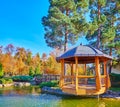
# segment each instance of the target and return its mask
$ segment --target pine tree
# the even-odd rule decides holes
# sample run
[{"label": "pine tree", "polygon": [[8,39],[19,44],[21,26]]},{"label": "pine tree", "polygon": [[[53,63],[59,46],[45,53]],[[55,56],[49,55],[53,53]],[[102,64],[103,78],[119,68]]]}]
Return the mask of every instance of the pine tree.
[{"label": "pine tree", "polygon": [[30,76],[34,76],[35,73],[32,67],[30,67],[29,70],[29,74]]},{"label": "pine tree", "polygon": [[[110,55],[111,56],[116,56],[119,51],[120,41],[119,43],[120,38],[119,34],[118,30],[119,31],[116,25],[119,24],[118,21],[120,18],[119,10],[120,6],[117,0],[116,1],[106,0],[108,1],[104,0],[90,0],[92,1],[90,6],[92,7],[90,8],[91,14],[91,20],[92,18],[91,22],[90,31],[89,31],[87,36],[86,37],[94,47],[96,46],[97,48],[102,50],[104,52]],[[112,67],[112,63],[111,61],[109,69],[109,74],[111,71]]]},{"label": "pine tree", "polygon": [[48,12],[48,16],[44,16],[42,19],[42,23],[44,27],[45,31],[45,35],[44,37],[48,46],[55,48],[58,47],[58,48],[62,48],[64,45],[64,50],[65,52],[68,44],[68,43],[73,44],[80,36],[80,34],[82,34],[87,30],[87,26],[85,22],[85,18],[83,17],[87,6],[88,6],[88,0],[83,0],[85,1],[79,0],[49,0],[50,4],[49,10]]},{"label": "pine tree", "polygon": [[35,75],[42,74],[41,70],[40,69],[40,65],[39,63],[35,69]]},{"label": "pine tree", "polygon": [[[103,31],[102,37],[101,40],[104,44],[103,47],[104,45],[105,49],[110,56],[119,56],[120,47],[119,49],[120,43],[120,35],[118,25],[119,27],[120,21],[120,10],[119,12],[120,6],[120,1],[116,0],[117,1],[109,1],[107,2],[107,6],[104,11],[104,13],[107,17],[107,23],[106,23],[104,28]],[[111,60],[109,68],[109,73],[111,73],[111,71],[113,64],[117,61],[113,60],[113,63]]]},{"label": "pine tree", "polygon": [[87,32],[86,39],[90,42],[89,44],[97,48],[98,49],[100,49],[102,46],[101,42],[100,38],[101,40],[102,28],[106,21],[106,16],[103,14],[104,8],[106,4],[106,0],[89,0],[89,3],[90,17],[91,20],[90,21],[88,33]]}]

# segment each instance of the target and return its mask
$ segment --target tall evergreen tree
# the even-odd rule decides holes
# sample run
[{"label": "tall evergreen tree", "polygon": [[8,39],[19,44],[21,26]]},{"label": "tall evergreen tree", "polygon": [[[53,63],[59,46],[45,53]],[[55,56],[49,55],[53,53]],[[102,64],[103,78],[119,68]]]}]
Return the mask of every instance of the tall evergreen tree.
[{"label": "tall evergreen tree", "polygon": [[[120,18],[119,10],[120,6],[118,2],[119,0],[114,1],[114,0],[110,1],[112,0],[95,0],[93,1],[92,1],[90,6],[93,6],[91,7],[90,8],[91,21],[91,25],[90,30],[87,36],[86,37],[90,42],[93,46],[95,46],[99,49],[100,49],[105,52],[111,56],[113,55],[116,56],[119,51],[120,42],[118,41],[120,40],[119,31],[117,27],[119,27],[116,25],[120,23],[118,21]],[[110,63],[109,72],[111,72],[112,66],[112,62]]]},{"label": "tall evergreen tree", "polygon": [[90,45],[91,45],[97,48],[97,49],[101,48],[102,44],[101,45],[101,40],[100,40],[101,38],[102,28],[104,24],[106,21],[106,17],[103,13],[103,10],[106,4],[106,0],[89,0],[89,4],[90,16],[90,24],[88,32],[86,38],[90,43]]},{"label": "tall evergreen tree", "polygon": [[87,30],[87,26],[85,22],[85,17],[84,19],[83,15],[85,12],[86,8],[88,5],[88,0],[49,0],[50,4],[49,10],[48,12],[48,16],[44,16],[42,19],[42,23],[44,27],[45,31],[45,35],[44,37],[48,46],[55,48],[58,47],[60,48],[64,46],[64,50],[65,52],[68,44],[69,43],[73,44],[79,38],[80,34],[82,34]]},{"label": "tall evergreen tree", "polygon": [[107,18],[105,25],[104,23],[104,27],[103,29],[101,41],[104,47],[109,51],[106,52],[110,55],[115,54],[112,52],[116,52],[116,48],[115,48],[118,43],[120,38],[118,32],[118,20],[120,17],[120,15],[117,8],[117,2],[115,1],[111,1],[111,0],[107,2],[106,7],[105,9],[104,7],[104,13],[106,16],[106,20]]},{"label": "tall evergreen tree", "polygon": [[[109,0],[106,5],[106,8],[104,9],[104,13],[107,17],[107,20],[105,25],[104,26],[104,27],[101,40],[103,43],[103,47],[104,45],[105,50],[110,56],[114,56],[115,57],[119,56],[120,47],[119,49],[120,43],[120,34],[119,30],[120,20],[120,1],[118,0],[113,1]],[[112,65],[113,65],[115,61],[114,59],[112,64],[112,61],[111,61],[109,69],[109,73],[111,73]]]}]

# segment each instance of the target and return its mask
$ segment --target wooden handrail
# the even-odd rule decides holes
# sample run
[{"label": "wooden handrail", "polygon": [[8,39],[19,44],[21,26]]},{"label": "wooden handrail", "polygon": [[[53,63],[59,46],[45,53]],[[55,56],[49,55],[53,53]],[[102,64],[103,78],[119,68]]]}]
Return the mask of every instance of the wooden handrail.
[{"label": "wooden handrail", "polygon": [[[80,78],[95,78],[97,76],[90,76],[84,75],[80,75],[78,76],[76,77]],[[63,78],[74,78],[77,76],[63,76]],[[105,75],[101,75],[101,78],[105,78],[107,76]]]},{"label": "wooden handrail", "polygon": [[65,82],[64,85],[71,84],[73,82]]},{"label": "wooden handrail", "polygon": [[75,78],[75,76],[63,76],[63,78]]},{"label": "wooden handrail", "polygon": [[105,75],[101,75],[101,78],[105,78],[107,76]]},{"label": "wooden handrail", "polygon": [[[84,75],[80,75],[78,76],[76,77],[78,78],[95,78],[95,76],[90,76]],[[74,78],[77,76],[63,76],[63,78]]]},{"label": "wooden handrail", "polygon": [[81,78],[95,78],[95,76],[90,76],[84,75],[80,75],[76,77]]}]

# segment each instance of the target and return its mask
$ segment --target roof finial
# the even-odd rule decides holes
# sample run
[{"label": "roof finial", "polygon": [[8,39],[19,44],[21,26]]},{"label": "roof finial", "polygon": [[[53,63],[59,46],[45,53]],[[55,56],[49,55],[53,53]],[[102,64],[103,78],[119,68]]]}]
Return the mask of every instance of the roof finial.
[{"label": "roof finial", "polygon": [[80,44],[82,47],[82,42]]}]

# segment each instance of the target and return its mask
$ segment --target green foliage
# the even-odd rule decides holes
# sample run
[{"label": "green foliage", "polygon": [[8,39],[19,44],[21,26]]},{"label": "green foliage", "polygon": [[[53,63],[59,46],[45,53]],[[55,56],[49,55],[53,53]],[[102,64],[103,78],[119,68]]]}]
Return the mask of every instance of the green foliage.
[{"label": "green foliage", "polygon": [[101,6],[105,6],[107,0],[98,0],[98,4]]},{"label": "green foliage", "polygon": [[0,84],[8,84],[13,83],[13,80],[9,78],[1,78],[0,80]]},{"label": "green foliage", "polygon": [[45,86],[50,87],[54,87],[58,86],[58,81],[57,81],[53,80],[55,81],[44,82],[40,83],[39,87],[40,85],[40,88],[43,88]]},{"label": "green foliage", "polygon": [[45,39],[48,46],[55,48],[57,47],[62,48],[64,45],[64,51],[66,48],[66,44],[71,43],[69,44],[74,44],[77,39],[78,41],[79,36],[84,33],[84,29],[86,29],[87,23],[86,25],[85,17],[83,17],[87,8],[86,8],[88,5],[88,0],[81,1],[67,0],[50,0],[50,7],[48,12],[48,16],[44,16],[42,19],[42,23],[44,27],[45,31]]},{"label": "green foliage", "polygon": [[31,76],[14,76],[12,77],[13,81],[18,82],[29,82],[34,78]]},{"label": "green foliage", "polygon": [[117,61],[119,60],[120,52],[120,12],[118,11],[119,9],[119,0],[89,0],[89,4],[90,18],[91,18],[88,29],[88,34],[87,32],[86,38],[88,41],[90,46],[91,45],[99,49],[105,53],[109,55],[115,56],[117,60],[115,61],[109,65],[109,73],[111,72],[111,68],[113,65],[120,64]]},{"label": "green foliage", "polygon": [[34,76],[35,74],[35,73],[32,67],[30,67],[29,72],[29,76]]},{"label": "green foliage", "polygon": [[107,43],[113,40],[114,40],[116,32],[115,33],[115,28],[113,27],[106,29],[103,31],[102,37],[103,39],[101,40],[105,43],[106,41]]},{"label": "green foliage", "polygon": [[119,81],[120,83],[120,74],[111,73],[110,76],[112,82],[116,82]]},{"label": "green foliage", "polygon": [[38,65],[35,69],[35,75],[42,74],[42,72],[40,70],[40,65]]},{"label": "green foliage", "polygon": [[120,87],[120,74],[111,73],[110,76],[111,82],[113,87]]},{"label": "green foliage", "polygon": [[111,90],[115,92],[120,92],[120,87],[110,87],[109,91],[110,90]]},{"label": "green foliage", "polygon": [[4,78],[1,78],[0,80],[0,84],[5,84],[6,82]]},{"label": "green foliage", "polygon": [[2,78],[4,74],[2,64],[0,64],[0,78]]}]

